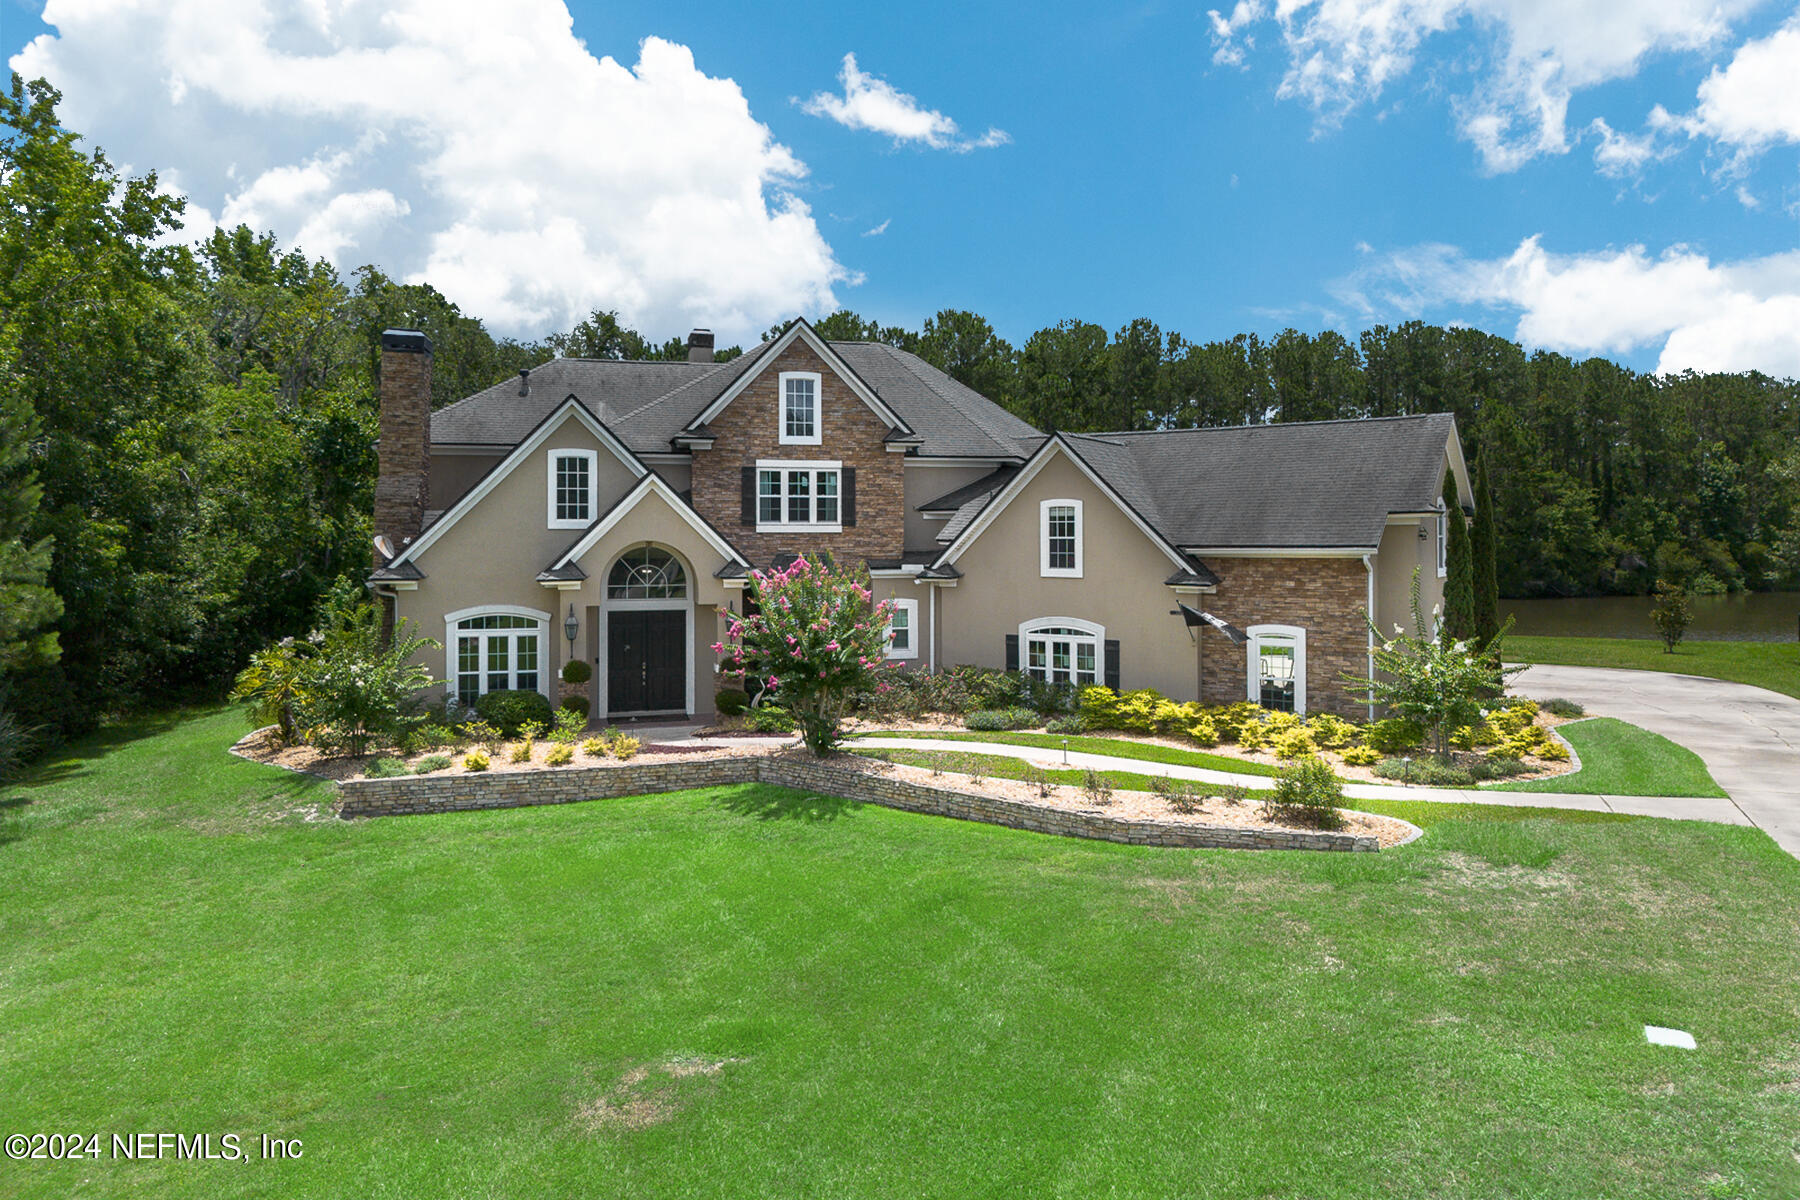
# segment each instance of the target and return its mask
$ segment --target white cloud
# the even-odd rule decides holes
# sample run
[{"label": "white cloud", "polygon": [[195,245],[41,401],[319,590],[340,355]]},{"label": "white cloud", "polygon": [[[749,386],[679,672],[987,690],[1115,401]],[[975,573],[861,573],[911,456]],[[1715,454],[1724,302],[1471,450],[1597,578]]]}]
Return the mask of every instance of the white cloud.
[{"label": "white cloud", "polygon": [[1759,370],[1772,375],[1800,377],[1800,342],[1792,334],[1800,320],[1800,251],[1719,264],[1691,248],[1675,245],[1653,259],[1643,246],[1571,255],[1549,253],[1534,235],[1505,258],[1475,259],[1448,245],[1425,245],[1394,252],[1332,285],[1332,293],[1368,318],[1392,312],[1415,317],[1447,305],[1474,305],[1520,313],[1514,336],[1527,345],[1571,353],[1623,354],[1662,344],[1657,370]]},{"label": "white cloud", "polygon": [[653,336],[706,324],[728,338],[747,336],[792,313],[835,309],[834,284],[850,280],[802,201],[791,192],[807,170],[754,116],[735,82],[702,73],[688,48],[653,37],[641,43],[634,67],[588,52],[561,0],[522,0],[503,6],[469,0],[48,0],[42,19],[57,30],[28,44],[10,64],[28,77],[44,75],[63,90],[66,121],[134,170],[157,168],[190,195],[191,232],[205,233],[213,212],[227,225],[242,220],[346,267],[372,261],[399,277],[425,279],[500,332],[534,334],[572,323],[597,306],[612,308]]},{"label": "white cloud", "polygon": [[1246,34],[1238,36],[1247,27],[1263,18],[1264,10],[1261,0],[1239,0],[1227,17],[1217,10],[1208,10],[1207,15],[1211,24],[1215,45],[1213,61],[1216,65],[1243,66],[1248,52],[1254,49],[1254,36]]},{"label": "white cloud", "polygon": [[1594,151],[1595,165],[1601,173],[1614,179],[1637,175],[1645,166],[1674,152],[1674,147],[1665,142],[1659,142],[1656,128],[1636,136],[1614,131],[1604,118],[1595,118],[1588,127],[1600,140]]},{"label": "white cloud", "polygon": [[887,230],[891,223],[891,218],[887,218],[877,225],[865,231],[861,236],[866,237],[874,237],[883,235]]},{"label": "white cloud", "polygon": [[1800,87],[1795,84],[1800,72],[1800,17],[1767,37],[1743,44],[1723,70],[1716,68],[1698,88],[1698,106],[1685,127],[1692,133],[1707,136],[1753,154],[1776,144],[1800,142]]},{"label": "white cloud", "polygon": [[911,95],[899,91],[886,81],[860,71],[854,53],[846,53],[838,78],[845,88],[842,96],[818,91],[801,106],[810,115],[827,118],[852,129],[864,129],[891,136],[896,144],[912,142],[934,149],[949,149],[960,153],[1007,144],[1011,141],[1009,134],[992,126],[980,138],[965,138],[956,121],[939,111],[925,108]]},{"label": "white cloud", "polygon": [[[1460,28],[1472,31],[1483,57],[1473,88],[1451,100],[1462,135],[1473,143],[1489,171],[1510,171],[1539,155],[1568,151],[1567,107],[1574,92],[1633,74],[1653,54],[1711,46],[1729,32],[1732,23],[1763,0],[1409,0],[1278,0],[1272,15],[1288,53],[1288,64],[1277,95],[1307,102],[1327,128],[1409,72],[1424,41]],[[1215,61],[1237,62],[1237,41],[1261,12],[1253,7],[1244,23],[1214,17]]]}]

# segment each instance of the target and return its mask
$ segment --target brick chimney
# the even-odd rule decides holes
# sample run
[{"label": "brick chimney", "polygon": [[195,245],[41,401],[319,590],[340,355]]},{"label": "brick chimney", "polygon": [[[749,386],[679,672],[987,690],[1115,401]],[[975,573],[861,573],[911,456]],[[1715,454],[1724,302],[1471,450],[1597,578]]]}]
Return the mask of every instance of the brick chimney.
[{"label": "brick chimney", "polygon": [[692,331],[687,340],[687,361],[691,363],[709,363],[714,361],[714,335],[710,329],[698,328]]},{"label": "brick chimney", "polygon": [[[432,369],[431,341],[420,331],[391,329],[382,332],[379,374],[380,427],[373,524],[376,537],[386,537],[397,555],[421,532],[428,486],[430,401]],[[381,554],[376,551],[377,566],[381,565]]]}]

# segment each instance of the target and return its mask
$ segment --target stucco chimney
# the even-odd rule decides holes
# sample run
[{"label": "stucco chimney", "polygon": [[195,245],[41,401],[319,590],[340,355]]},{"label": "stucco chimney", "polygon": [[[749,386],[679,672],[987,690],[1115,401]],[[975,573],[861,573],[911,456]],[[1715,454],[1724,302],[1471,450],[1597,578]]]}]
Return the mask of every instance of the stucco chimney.
[{"label": "stucco chimney", "polygon": [[429,339],[420,331],[391,329],[382,332],[379,374],[380,427],[374,509],[374,534],[385,537],[399,554],[420,534],[428,487],[430,400],[433,355]]},{"label": "stucco chimney", "polygon": [[697,327],[691,332],[687,341],[687,360],[691,363],[709,363],[714,361],[714,336],[711,330]]}]

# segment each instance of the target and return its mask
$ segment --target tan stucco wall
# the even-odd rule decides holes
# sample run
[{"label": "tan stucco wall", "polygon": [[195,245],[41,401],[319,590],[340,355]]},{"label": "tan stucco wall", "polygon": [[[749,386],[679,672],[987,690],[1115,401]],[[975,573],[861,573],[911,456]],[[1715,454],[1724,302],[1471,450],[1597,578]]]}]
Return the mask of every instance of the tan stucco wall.
[{"label": "tan stucco wall", "polygon": [[[1444,582],[1436,573],[1437,535],[1435,518],[1425,517],[1387,525],[1375,560],[1377,589],[1375,621],[1384,634],[1391,632],[1396,623],[1408,632],[1414,632],[1410,609],[1410,593],[1412,574],[1415,567],[1419,570],[1421,609],[1428,617],[1433,605],[1441,603]],[[1427,537],[1423,540],[1417,535],[1420,521],[1427,526]]]},{"label": "tan stucco wall", "polygon": [[968,466],[944,466],[907,463],[904,474],[905,548],[910,551],[941,550],[936,538],[946,525],[946,520],[927,519],[916,511],[918,506],[992,473],[994,468],[988,465]]},{"label": "tan stucco wall", "polygon": [[651,465],[652,469],[670,485],[672,489],[679,493],[688,491],[691,486],[691,476],[692,466],[690,462],[658,462]]},{"label": "tan stucco wall", "polygon": [[437,512],[448,508],[506,456],[502,453],[484,454],[448,453],[434,449],[431,456],[428,478],[428,497],[426,508]]},{"label": "tan stucco wall", "polygon": [[[1123,688],[1153,687],[1175,699],[1190,700],[1198,697],[1197,647],[1180,619],[1169,615],[1178,597],[1162,582],[1177,568],[1083,473],[1060,454],[1045,466],[956,562],[965,578],[940,592],[940,667],[968,663],[997,667],[1004,665],[1005,635],[1017,633],[1021,621],[1057,615],[1103,624],[1106,638],[1120,641],[1120,683]],[[1038,530],[1040,501],[1059,498],[1081,499],[1083,514],[1083,578],[1040,578]]]}]

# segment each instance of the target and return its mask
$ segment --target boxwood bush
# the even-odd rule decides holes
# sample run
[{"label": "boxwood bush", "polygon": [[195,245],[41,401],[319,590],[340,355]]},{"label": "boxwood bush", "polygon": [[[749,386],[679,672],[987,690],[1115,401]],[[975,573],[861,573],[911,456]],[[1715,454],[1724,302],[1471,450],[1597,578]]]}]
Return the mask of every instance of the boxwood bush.
[{"label": "boxwood bush", "polygon": [[1307,756],[1279,772],[1275,788],[1265,801],[1265,808],[1280,819],[1299,822],[1330,830],[1343,828],[1345,821],[1337,806],[1342,800],[1342,783],[1325,762],[1315,756]]},{"label": "boxwood bush", "polygon": [[534,722],[544,727],[550,726],[554,719],[552,707],[548,699],[536,691],[520,690],[495,690],[482,695],[476,705],[476,712],[482,720],[496,727],[507,737],[516,736],[523,725]]},{"label": "boxwood bush", "polygon": [[572,659],[563,665],[561,672],[561,680],[566,683],[573,684],[587,683],[592,678],[592,671],[588,663],[581,659]]},{"label": "boxwood bush", "polygon": [[735,716],[749,708],[751,702],[748,693],[740,689],[724,688],[715,692],[715,711],[722,716]]},{"label": "boxwood bush", "polygon": [[1040,722],[1039,714],[1033,709],[1021,706],[1000,709],[978,710],[967,715],[964,722],[968,729],[980,731],[1008,731],[1036,727]]}]

